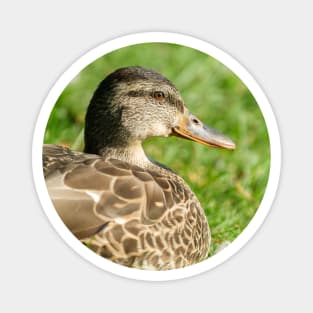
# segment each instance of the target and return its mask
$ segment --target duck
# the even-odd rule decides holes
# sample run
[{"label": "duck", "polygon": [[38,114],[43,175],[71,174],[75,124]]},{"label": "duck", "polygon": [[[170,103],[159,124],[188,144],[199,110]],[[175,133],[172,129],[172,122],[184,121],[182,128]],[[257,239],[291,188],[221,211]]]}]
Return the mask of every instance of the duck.
[{"label": "duck", "polygon": [[211,233],[205,213],[195,194],[182,178],[168,167],[148,157],[142,146],[143,141],[151,137],[163,137],[174,136],[194,141],[209,147],[235,150],[235,143],[229,138],[205,124],[189,111],[179,91],[171,81],[156,71],[138,66],[131,66],[117,69],[103,79],[93,94],[86,112],[84,135],[85,146],[83,152],[75,151],[61,145],[43,144],[43,171],[48,192],[54,207],[60,218],[73,235],[84,245],[100,256],[120,265],[143,270],[170,270],[190,266],[207,258],[211,243]]}]

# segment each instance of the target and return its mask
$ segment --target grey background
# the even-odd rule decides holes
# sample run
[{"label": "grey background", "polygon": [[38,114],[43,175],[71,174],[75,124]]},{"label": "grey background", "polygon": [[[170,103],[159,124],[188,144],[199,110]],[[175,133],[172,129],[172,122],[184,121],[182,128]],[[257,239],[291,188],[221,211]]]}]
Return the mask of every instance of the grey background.
[{"label": "grey background", "polygon": [[[1,92],[1,124],[1,208],[0,212],[1,254],[0,281],[1,293],[0,312],[87,312],[100,311],[123,312],[128,311],[147,312],[186,312],[198,310],[217,312],[271,312],[275,311],[294,312],[312,312],[312,215],[312,69],[312,9],[309,1],[243,1],[189,2],[185,5],[180,1],[88,1],[70,1],[8,1],[0,7],[1,56],[0,64]],[[258,81],[270,100],[280,127],[283,152],[283,166],[279,190],[270,214],[261,229],[243,249],[228,261],[211,271],[189,279],[164,283],[147,283],[120,278],[96,268],[75,254],[53,230],[42,210],[33,185],[31,167],[31,149],[33,129],[42,103],[49,89],[65,69],[85,52],[103,42],[129,33],[152,30],[177,32],[192,35],[212,43],[228,52],[245,66]]]}]

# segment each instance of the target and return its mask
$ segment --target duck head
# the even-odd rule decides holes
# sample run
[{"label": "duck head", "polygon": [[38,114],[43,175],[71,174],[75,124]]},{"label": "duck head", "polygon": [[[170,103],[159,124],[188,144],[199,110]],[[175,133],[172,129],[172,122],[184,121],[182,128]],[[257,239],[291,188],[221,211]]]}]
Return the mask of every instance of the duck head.
[{"label": "duck head", "polygon": [[99,85],[92,98],[86,114],[85,137],[85,153],[103,154],[106,149],[127,149],[127,147],[141,145],[141,142],[150,137],[159,136],[167,137],[173,135],[199,142],[207,146],[232,150],[236,147],[232,140],[221,134],[217,131],[207,126],[199,119],[189,112],[179,92],[172,82],[157,72],[140,67],[125,67],[117,70],[106,77]]}]

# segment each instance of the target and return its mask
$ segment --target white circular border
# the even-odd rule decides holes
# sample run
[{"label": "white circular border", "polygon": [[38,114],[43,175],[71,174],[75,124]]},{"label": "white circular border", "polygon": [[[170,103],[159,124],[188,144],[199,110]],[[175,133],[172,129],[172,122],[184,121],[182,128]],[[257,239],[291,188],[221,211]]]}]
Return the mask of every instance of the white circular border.
[{"label": "white circular border", "polygon": [[[275,196],[279,180],[281,164],[281,150],[279,133],[274,114],[268,101],[262,90],[250,74],[235,60],[223,51],[208,43],[192,37],[175,33],[154,32],[130,34],[102,44],[88,52],[71,65],[58,80],[50,91],[40,111],[34,133],[32,152],[32,161],[34,180],[40,201],[49,220],[60,235],[75,251],[86,259],[100,268],[120,276],[139,280],[158,281],[174,280],[188,277],[199,274],[215,267],[229,258],[248,242],[261,225],[268,213]],[[113,263],[98,255],[80,243],[68,229],[58,215],[51,201],[46,187],[42,170],[42,147],[46,125],[51,112],[59,96],[65,88],[79,72],[96,59],[110,52],[130,45],[153,42],[164,43],[172,43],[194,48],[215,58],[235,73],[245,84],[251,92],[259,105],[265,119],[270,138],[271,161],[270,172],[267,187],[262,201],[254,217],[243,231],[230,245],[215,255],[197,264],[185,268],[166,271],[150,271],[130,268]]]}]

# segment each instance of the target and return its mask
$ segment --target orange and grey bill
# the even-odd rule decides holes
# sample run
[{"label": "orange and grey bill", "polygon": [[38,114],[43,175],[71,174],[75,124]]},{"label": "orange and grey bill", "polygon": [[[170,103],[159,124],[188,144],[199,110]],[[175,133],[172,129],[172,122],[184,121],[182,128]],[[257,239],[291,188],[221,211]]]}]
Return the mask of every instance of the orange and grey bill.
[{"label": "orange and grey bill", "polygon": [[220,133],[214,129],[211,128],[204,124],[195,116],[188,112],[188,113],[183,115],[177,126],[173,128],[173,135],[181,137],[198,142],[207,146],[211,147],[228,149],[229,150],[234,150],[236,147],[235,143],[229,138]]}]

